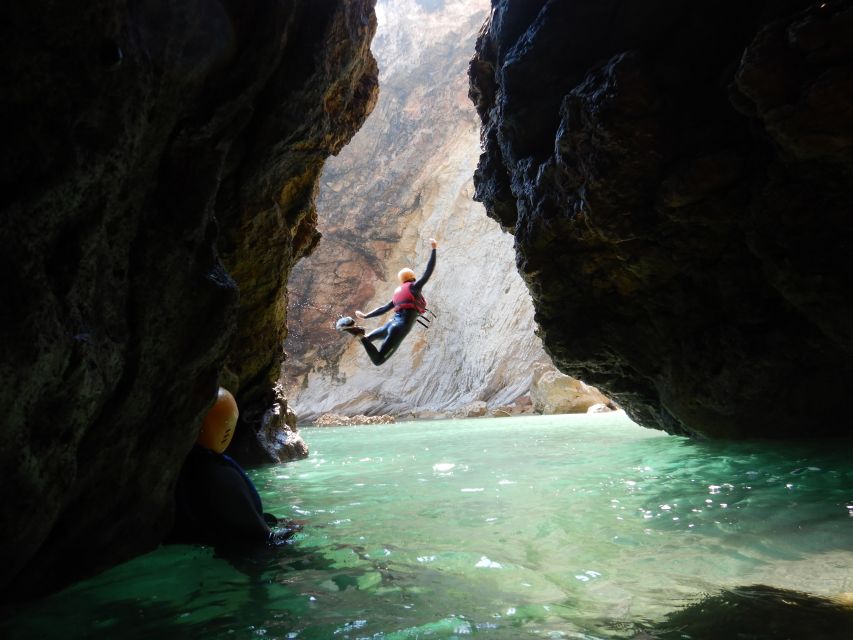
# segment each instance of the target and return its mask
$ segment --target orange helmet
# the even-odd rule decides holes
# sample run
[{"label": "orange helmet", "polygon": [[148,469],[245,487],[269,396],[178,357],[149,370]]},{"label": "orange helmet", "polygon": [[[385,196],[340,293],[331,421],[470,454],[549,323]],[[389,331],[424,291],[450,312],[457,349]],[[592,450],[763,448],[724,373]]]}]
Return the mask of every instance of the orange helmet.
[{"label": "orange helmet", "polygon": [[412,281],[416,281],[416,274],[412,269],[408,268],[404,268],[399,271],[397,276],[399,281],[401,284]]},{"label": "orange helmet", "polygon": [[236,402],[232,394],[221,386],[218,391],[218,396],[216,401],[204,418],[197,442],[201,446],[217,453],[223,453],[230,443],[233,436],[239,413]]}]

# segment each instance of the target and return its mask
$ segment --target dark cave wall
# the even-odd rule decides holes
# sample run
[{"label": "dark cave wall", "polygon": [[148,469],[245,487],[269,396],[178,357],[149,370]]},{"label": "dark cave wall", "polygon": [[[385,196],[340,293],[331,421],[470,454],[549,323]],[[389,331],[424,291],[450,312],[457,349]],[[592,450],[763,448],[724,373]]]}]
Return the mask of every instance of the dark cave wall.
[{"label": "dark cave wall", "polygon": [[376,64],[368,50],[375,26],[372,1],[93,0],[83,4],[42,1],[4,3],[0,10],[0,124],[5,151],[0,158],[0,265],[5,303],[0,306],[0,392],[6,410],[0,428],[0,529],[0,598],[6,602],[51,590],[156,546],[170,526],[174,480],[222,377],[236,393],[247,418],[275,410],[275,381],[285,332],[283,288],[290,266],[316,243],[312,197],[323,160],[347,142],[376,102]]},{"label": "dark cave wall", "polygon": [[853,158],[853,10],[851,2],[663,1],[637,3],[599,0],[551,1],[493,0],[493,13],[470,67],[471,95],[481,117],[484,149],[475,177],[476,193],[490,215],[514,234],[518,267],[531,290],[545,347],[562,371],[602,388],[642,424],[676,433],[715,437],[807,437],[850,433],[838,403],[851,389],[851,229]]}]

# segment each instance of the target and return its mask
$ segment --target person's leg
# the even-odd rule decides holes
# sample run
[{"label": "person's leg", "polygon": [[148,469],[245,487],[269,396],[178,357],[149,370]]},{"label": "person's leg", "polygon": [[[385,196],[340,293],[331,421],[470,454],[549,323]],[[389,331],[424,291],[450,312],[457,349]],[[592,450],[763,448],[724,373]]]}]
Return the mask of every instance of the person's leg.
[{"label": "person's leg", "polygon": [[385,326],[387,337],[378,350],[368,339],[377,332],[374,332],[369,336],[362,337],[361,341],[364,348],[374,365],[379,366],[389,359],[397,349],[412,327],[412,322],[396,322],[392,321]]},{"label": "person's leg", "polygon": [[370,333],[362,337],[366,340],[372,341],[380,339],[385,339],[388,335],[390,328],[393,323],[393,319],[384,325],[376,329]]}]

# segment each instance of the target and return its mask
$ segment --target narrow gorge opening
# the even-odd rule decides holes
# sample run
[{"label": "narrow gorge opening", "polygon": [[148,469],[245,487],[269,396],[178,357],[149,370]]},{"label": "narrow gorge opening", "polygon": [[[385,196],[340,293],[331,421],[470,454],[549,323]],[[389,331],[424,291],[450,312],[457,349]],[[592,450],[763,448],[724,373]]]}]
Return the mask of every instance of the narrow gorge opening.
[{"label": "narrow gorge opening", "polygon": [[[371,47],[379,67],[380,94],[376,107],[348,146],[326,162],[317,199],[318,229],[324,236],[312,254],[296,265],[289,280],[288,335],[281,377],[285,395],[301,423],[362,415],[414,419],[475,415],[582,412],[594,405],[606,410],[609,401],[594,389],[559,373],[543,350],[535,331],[531,298],[516,268],[512,236],[487,217],[483,206],[474,200],[473,176],[481,150],[479,118],[469,97],[468,69],[478,35],[491,9],[488,0],[429,2],[379,0],[376,6],[378,27]],[[333,329],[336,317],[385,304],[395,289],[397,270],[407,265],[420,272],[427,261],[431,236],[439,241],[438,266],[425,291],[433,317],[428,330],[417,325],[392,358],[380,368],[372,366],[358,341]],[[384,317],[366,322],[369,330],[388,319]],[[531,382],[537,382],[531,401]]]}]

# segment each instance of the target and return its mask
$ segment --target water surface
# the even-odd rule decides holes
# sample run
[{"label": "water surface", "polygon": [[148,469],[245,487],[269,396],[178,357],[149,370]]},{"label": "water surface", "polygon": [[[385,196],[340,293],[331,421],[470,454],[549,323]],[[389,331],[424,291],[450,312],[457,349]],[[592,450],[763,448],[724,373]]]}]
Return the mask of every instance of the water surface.
[{"label": "water surface", "polygon": [[621,414],[427,422],[302,430],[313,452],[307,460],[252,471],[267,510],[304,521],[306,527],[290,547],[265,553],[223,558],[210,549],[181,546],[163,548],[36,604],[0,628],[3,637],[28,638],[404,638],[557,638],[710,637],[706,632],[690,636],[690,623],[723,630],[727,614],[749,602],[783,609],[781,614],[767,614],[750,637],[779,637],[770,620],[791,627],[784,615],[817,606],[815,617],[800,619],[805,637],[835,637],[835,632],[814,627],[838,614],[843,628],[848,610],[821,599],[792,605],[799,592],[828,599],[853,590],[853,476],[849,459],[850,443],[699,443],[636,427]]}]

